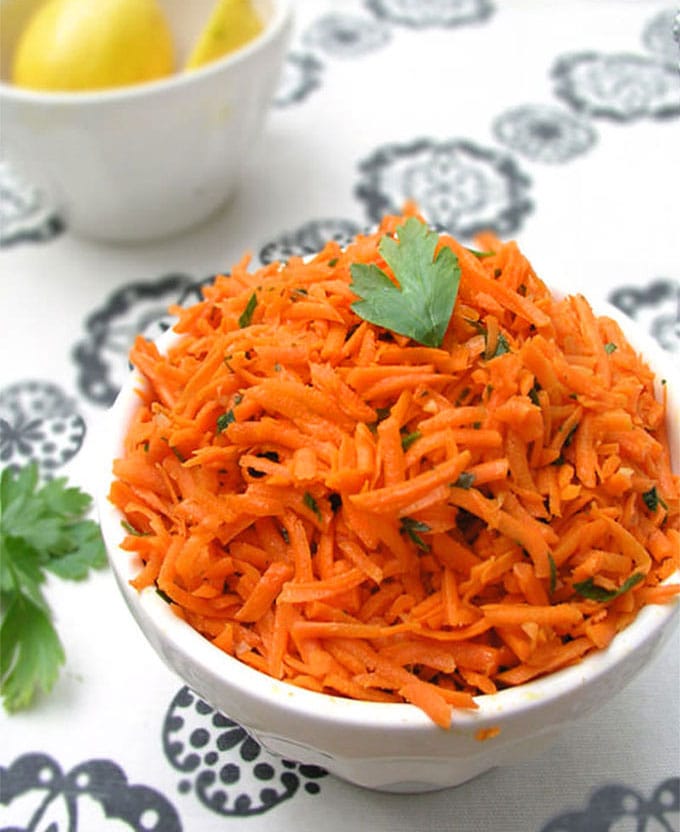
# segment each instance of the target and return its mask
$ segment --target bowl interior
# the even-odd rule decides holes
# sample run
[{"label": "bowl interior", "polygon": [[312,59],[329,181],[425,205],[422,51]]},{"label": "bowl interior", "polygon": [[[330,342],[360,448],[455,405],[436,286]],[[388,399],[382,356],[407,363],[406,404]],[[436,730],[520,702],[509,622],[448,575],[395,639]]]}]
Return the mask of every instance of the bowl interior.
[{"label": "bowl interior", "polygon": [[[201,31],[206,24],[215,5],[214,0],[193,0],[189,3],[184,0],[159,0],[159,4],[163,8],[173,33],[176,50],[176,65],[181,67],[188,56]],[[254,7],[263,21],[269,22],[272,18],[276,3],[272,0],[252,0]]]}]

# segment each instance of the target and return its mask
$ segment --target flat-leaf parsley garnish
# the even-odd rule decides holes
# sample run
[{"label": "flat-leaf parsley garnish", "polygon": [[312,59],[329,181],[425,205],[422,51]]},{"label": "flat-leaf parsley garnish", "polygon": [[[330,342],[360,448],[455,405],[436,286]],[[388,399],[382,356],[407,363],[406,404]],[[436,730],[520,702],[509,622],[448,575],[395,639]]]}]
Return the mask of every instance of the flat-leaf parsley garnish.
[{"label": "flat-leaf parsley garnish", "polygon": [[360,299],[352,303],[352,309],[364,320],[410,338],[424,346],[441,347],[451,317],[460,281],[460,268],[455,253],[445,245],[434,257],[439,237],[417,218],[411,217],[396,230],[396,238],[384,236],[379,245],[379,253],[391,268],[398,285],[381,269],[374,264],[351,264],[352,283],[350,287]]},{"label": "flat-leaf parsley garnish", "polygon": [[91,568],[103,567],[107,561],[98,523],[83,517],[91,505],[91,497],[77,488],[67,486],[66,478],[57,478],[39,487],[37,466],[33,463],[16,471],[7,467],[0,475],[0,642],[0,691],[5,709],[10,712],[28,707],[39,690],[49,692],[56,680],[65,658],[64,649],[53,624],[51,612],[41,588],[48,571],[62,579],[83,580]]}]

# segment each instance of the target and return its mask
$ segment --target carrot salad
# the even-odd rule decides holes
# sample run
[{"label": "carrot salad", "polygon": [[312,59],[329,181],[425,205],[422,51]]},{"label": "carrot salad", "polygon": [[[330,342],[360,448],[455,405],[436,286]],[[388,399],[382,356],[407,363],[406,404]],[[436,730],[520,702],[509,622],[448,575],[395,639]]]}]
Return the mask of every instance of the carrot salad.
[{"label": "carrot salad", "polygon": [[356,315],[350,273],[351,264],[374,264],[390,273],[378,245],[417,210],[407,205],[403,216],[386,216],[376,233],[359,236],[344,248],[331,241],[309,261],[297,257],[250,272],[247,257],[205,289],[203,302],[176,310],[178,337],[162,355],[154,343],[138,336],[130,358],[145,380],[121,457],[115,461],[110,498],[125,516],[124,548],[142,560],[135,588],[156,587],[174,610],[218,648],[268,675],[314,691],[369,701],[413,703],[446,728],[454,708],[475,708],[475,696],[515,686],[577,662],[592,651],[603,648],[648,604],[668,602],[680,589],[664,581],[680,566],[680,479],[671,469],[663,396],[655,396],[653,374],[612,319],[596,316],[583,296],[555,299],[515,244],[480,234],[474,252],[444,233],[437,240],[457,256],[461,283],[440,347],[425,346]]}]

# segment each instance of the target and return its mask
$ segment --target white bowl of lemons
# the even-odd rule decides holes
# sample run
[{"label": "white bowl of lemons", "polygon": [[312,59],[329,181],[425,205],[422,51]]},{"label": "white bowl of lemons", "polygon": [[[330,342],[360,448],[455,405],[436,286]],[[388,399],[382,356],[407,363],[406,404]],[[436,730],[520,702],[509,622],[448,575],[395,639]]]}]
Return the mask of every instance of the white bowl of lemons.
[{"label": "white bowl of lemons", "polygon": [[45,199],[61,212],[68,229],[79,236],[117,241],[140,241],[171,235],[192,227],[216,212],[232,195],[262,126],[277,85],[289,38],[292,21],[291,0],[111,0],[0,0],[0,104],[3,116],[3,156],[29,184],[43,191]]}]

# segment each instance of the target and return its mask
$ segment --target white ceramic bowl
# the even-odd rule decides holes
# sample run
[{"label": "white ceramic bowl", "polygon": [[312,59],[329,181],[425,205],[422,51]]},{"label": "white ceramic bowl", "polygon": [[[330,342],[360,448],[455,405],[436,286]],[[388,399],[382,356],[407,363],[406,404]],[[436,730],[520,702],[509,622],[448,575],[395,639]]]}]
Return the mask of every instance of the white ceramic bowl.
[{"label": "white ceramic bowl", "polygon": [[[288,43],[292,20],[291,0],[254,0],[266,23],[264,31],[242,49],[194,71],[143,84],[93,92],[73,93],[45,93],[21,89],[7,82],[14,45],[30,13],[43,0],[0,0],[0,108],[2,112],[2,153],[27,183],[40,189],[48,203],[61,212],[70,231],[86,237],[119,241],[140,241],[169,235],[191,227],[211,215],[229,199],[259,134],[277,85]],[[178,55],[186,54],[198,27],[207,20],[215,0],[161,0],[176,38]]]},{"label": "white ceramic bowl", "polygon": [[[561,732],[602,706],[637,675],[671,632],[680,608],[680,603],[645,607],[632,624],[614,639],[607,649],[589,655],[581,663],[519,687],[476,698],[478,710],[455,712],[450,730],[442,730],[414,705],[361,702],[308,691],[267,677],[219,650],[174,614],[152,587],[139,593],[129,585],[140,565],[118,546],[122,537],[121,516],[105,498],[111,481],[105,475],[98,498],[101,525],[113,569],[125,601],[151,645],[171,668],[206,701],[247,728],[264,747],[284,757],[321,766],[344,779],[367,788],[398,792],[420,792],[458,785],[489,769],[531,757],[555,740]],[[677,427],[680,410],[680,380],[670,355],[616,309],[600,306],[595,311],[619,320],[631,344],[646,357],[660,379],[667,379],[674,471],[680,465],[680,438]],[[126,429],[136,406],[140,377],[132,372],[110,413],[102,436],[103,470],[110,471],[112,459],[120,454]],[[476,737],[481,729],[500,729],[497,735],[482,741]],[[171,331],[160,339],[161,350],[176,335]]]}]

